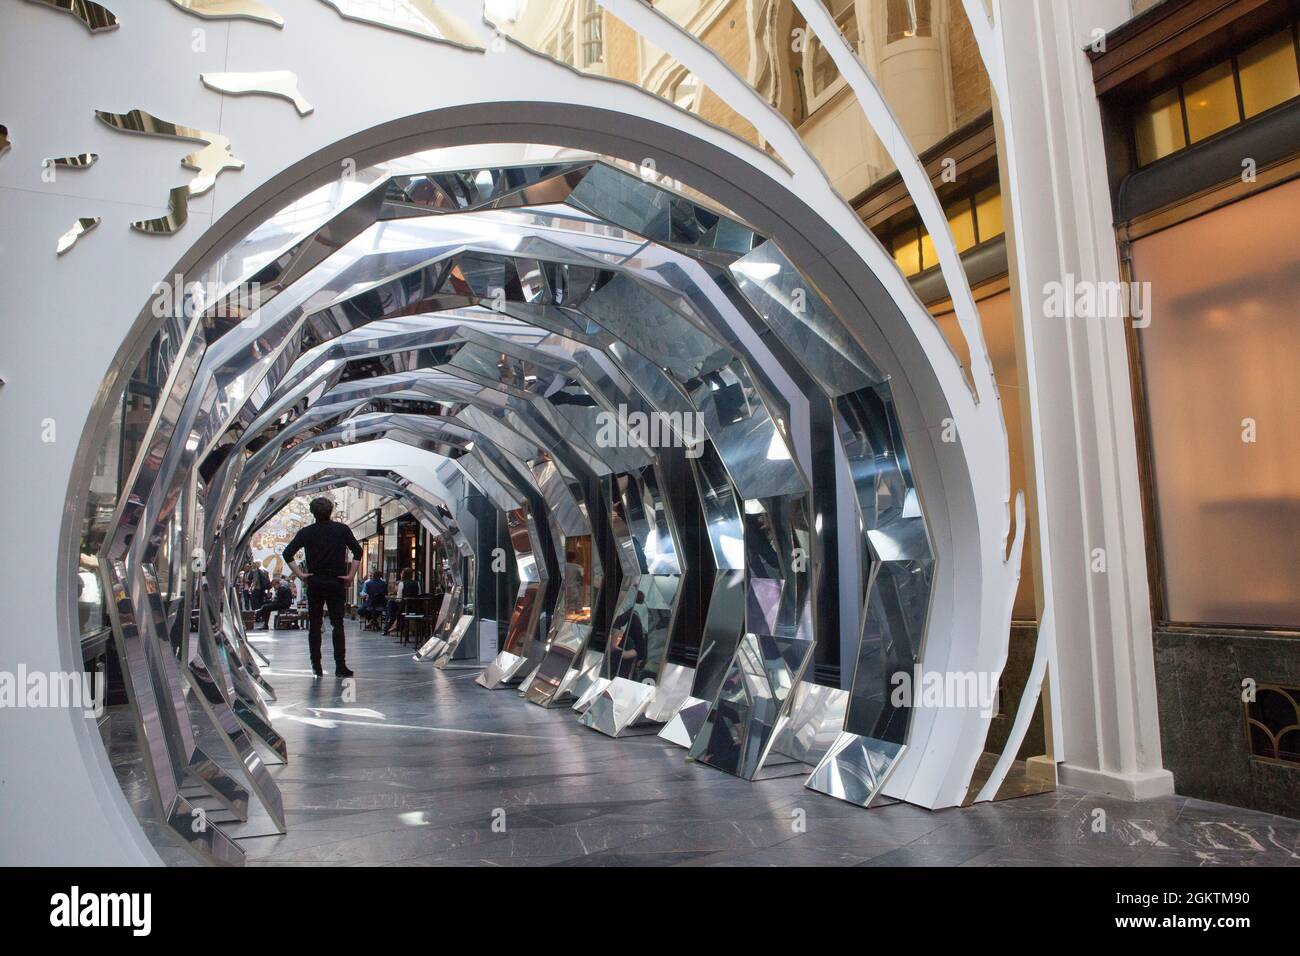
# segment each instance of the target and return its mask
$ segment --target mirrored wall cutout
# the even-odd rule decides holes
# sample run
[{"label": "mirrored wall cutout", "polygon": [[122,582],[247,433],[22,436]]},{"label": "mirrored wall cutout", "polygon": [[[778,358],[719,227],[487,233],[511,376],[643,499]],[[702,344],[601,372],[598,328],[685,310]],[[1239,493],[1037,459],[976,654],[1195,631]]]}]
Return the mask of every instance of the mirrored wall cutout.
[{"label": "mirrored wall cutout", "polygon": [[189,187],[180,186],[172,189],[169,195],[168,212],[162,216],[153,219],[134,221],[130,223],[131,228],[147,234],[160,235],[172,235],[181,229],[188,220],[188,211]]},{"label": "mirrored wall cutout", "polygon": [[256,0],[169,0],[174,6],[188,13],[207,19],[225,19],[242,18],[264,23],[278,27],[283,27],[285,21],[281,15],[270,7]]},{"label": "mirrored wall cutout", "polygon": [[56,246],[56,254],[61,256],[68,252],[86,233],[98,226],[101,221],[100,217],[84,217],[78,219],[66,232],[59,237]]},{"label": "mirrored wall cutout", "polygon": [[76,155],[54,158],[48,158],[42,161],[42,168],[52,168],[75,170],[86,169],[95,164],[100,156],[96,153],[85,153]]},{"label": "mirrored wall cutout", "polygon": [[72,15],[82,22],[92,34],[115,30],[120,24],[118,17],[111,11],[93,0],[29,0],[33,2]]},{"label": "mirrored wall cutout", "polygon": [[203,148],[184,157],[180,162],[183,167],[197,172],[187,187],[190,196],[197,197],[211,189],[217,177],[226,170],[243,170],[244,162],[233,156],[231,141],[224,135],[169,122],[139,109],[133,109],[122,115],[99,110],[95,111],[96,119],[117,130],[136,134],[194,141],[204,143]]},{"label": "mirrored wall cutout", "polygon": [[262,72],[229,72],[200,74],[201,83],[213,90],[232,95],[260,94],[285,99],[292,103],[301,117],[312,113],[314,108],[299,91],[297,74],[287,70]]},{"label": "mirrored wall cutout", "polygon": [[322,0],[346,19],[369,24],[435,41],[447,43],[474,51],[483,51],[485,47],[477,35],[461,18],[433,0]]}]

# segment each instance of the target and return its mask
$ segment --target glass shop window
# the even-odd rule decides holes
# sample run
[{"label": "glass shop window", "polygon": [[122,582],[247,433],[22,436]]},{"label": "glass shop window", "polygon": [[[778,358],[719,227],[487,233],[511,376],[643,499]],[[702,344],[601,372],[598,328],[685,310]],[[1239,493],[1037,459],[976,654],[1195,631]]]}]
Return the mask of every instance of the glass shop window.
[{"label": "glass shop window", "polygon": [[1133,119],[1133,134],[1137,163],[1144,166],[1214,135],[1300,95],[1300,62],[1297,57],[1298,25],[1292,24],[1240,52],[1185,79],[1177,85],[1153,97],[1137,110]]},{"label": "glass shop window", "polygon": [[1167,620],[1175,623],[1300,628],[1300,428],[1296,425],[1300,403],[1300,327],[1295,308],[1300,299],[1300,246],[1295,241],[1295,223],[1300,216],[1300,180],[1293,180],[1135,241],[1132,245],[1133,279],[1150,285],[1150,325],[1136,332],[1147,406],[1160,586]]}]

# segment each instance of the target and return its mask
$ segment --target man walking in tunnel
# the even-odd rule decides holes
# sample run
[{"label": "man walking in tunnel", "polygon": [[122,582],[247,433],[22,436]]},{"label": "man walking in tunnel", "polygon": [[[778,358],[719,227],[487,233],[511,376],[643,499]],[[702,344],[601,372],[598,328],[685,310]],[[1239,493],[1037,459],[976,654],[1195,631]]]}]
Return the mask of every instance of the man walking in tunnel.
[{"label": "man walking in tunnel", "polygon": [[[334,505],[329,498],[319,497],[312,500],[309,507],[316,523],[300,529],[283,551],[284,558],[292,573],[304,581],[307,592],[309,619],[309,646],[314,675],[321,677],[322,612],[327,606],[332,627],[332,637],[336,677],[351,677],[354,673],[347,667],[344,628],[345,588],[353,576],[362,553],[361,548],[347,524],[330,520]],[[299,550],[305,551],[305,572],[296,566],[294,559]]]}]

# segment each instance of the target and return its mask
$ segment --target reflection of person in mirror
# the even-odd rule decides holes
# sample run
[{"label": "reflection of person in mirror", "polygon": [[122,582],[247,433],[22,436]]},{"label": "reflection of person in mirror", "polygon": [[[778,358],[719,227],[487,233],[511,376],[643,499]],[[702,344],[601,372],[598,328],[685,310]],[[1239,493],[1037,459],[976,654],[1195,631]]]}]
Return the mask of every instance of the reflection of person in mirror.
[{"label": "reflection of person in mirror", "polygon": [[[323,613],[327,607],[332,627],[332,637],[336,677],[351,677],[354,673],[347,667],[344,631],[344,616],[346,589],[358,566],[362,551],[351,529],[344,523],[330,520],[334,505],[330,498],[318,497],[309,506],[316,523],[302,528],[284,549],[283,556],[293,574],[305,582],[307,593],[309,621],[309,646],[313,670],[317,677],[322,676],[321,651]],[[306,572],[296,566],[294,559],[300,549],[305,551]]]},{"label": "reflection of person in mirror", "polygon": [[633,604],[622,618],[621,627],[616,623],[612,640],[617,654],[615,665],[615,676],[634,680],[638,668],[644,666],[647,651],[644,625],[636,609],[644,603],[645,597],[644,592],[638,591]]}]

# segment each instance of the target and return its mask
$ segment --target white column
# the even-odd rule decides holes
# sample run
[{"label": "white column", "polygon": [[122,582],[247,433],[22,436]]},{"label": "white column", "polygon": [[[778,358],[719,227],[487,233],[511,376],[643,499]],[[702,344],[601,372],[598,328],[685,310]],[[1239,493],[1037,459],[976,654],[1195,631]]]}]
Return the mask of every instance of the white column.
[{"label": "white column", "polygon": [[1059,658],[1054,690],[1061,724],[1057,747],[1062,783],[1139,799],[1173,792],[1173,776],[1162,768],[1156,704],[1151,622],[1132,399],[1123,318],[1049,318],[1044,311],[1045,287],[1073,275],[1078,282],[1119,282],[1120,276],[1112,222],[1099,110],[1084,49],[1096,30],[1110,30],[1129,17],[1128,0],[1049,0],[1033,3],[1001,2],[1001,44],[1006,65],[1010,121],[1004,159],[1013,189],[1008,205],[1016,293],[1024,319],[1022,359],[1031,410],[1039,510],[1045,509],[1048,535],[1040,561],[1052,598]]}]

